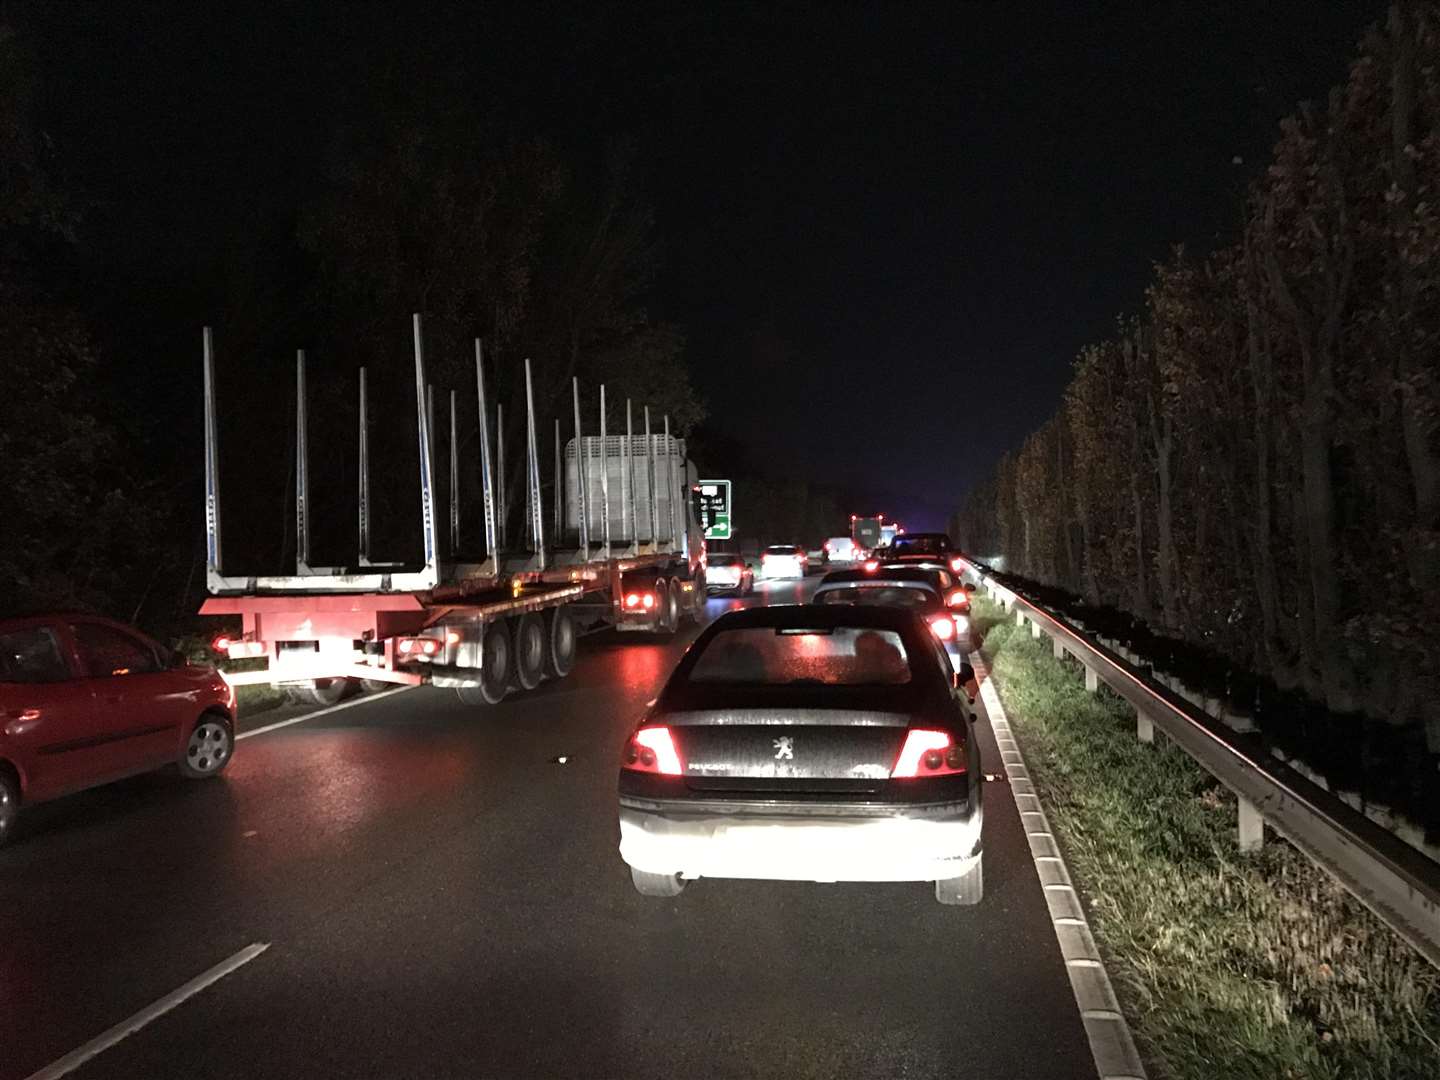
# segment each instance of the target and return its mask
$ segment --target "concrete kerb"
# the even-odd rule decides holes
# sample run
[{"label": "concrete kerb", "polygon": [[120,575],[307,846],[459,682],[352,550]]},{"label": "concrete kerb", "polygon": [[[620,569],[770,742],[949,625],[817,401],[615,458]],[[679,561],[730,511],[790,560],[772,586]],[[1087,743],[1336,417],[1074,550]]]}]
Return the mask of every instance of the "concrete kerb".
[{"label": "concrete kerb", "polygon": [[1147,1076],[1092,935],[1084,910],[1056,841],[991,678],[985,657],[978,651],[970,655],[982,696],[1002,757],[1058,943],[1100,1080],[1143,1080]]}]

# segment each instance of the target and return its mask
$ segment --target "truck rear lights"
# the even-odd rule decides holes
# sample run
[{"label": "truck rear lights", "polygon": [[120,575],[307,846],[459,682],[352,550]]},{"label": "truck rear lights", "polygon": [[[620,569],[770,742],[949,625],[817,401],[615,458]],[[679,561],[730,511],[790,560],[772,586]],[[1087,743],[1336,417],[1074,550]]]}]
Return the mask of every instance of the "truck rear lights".
[{"label": "truck rear lights", "polygon": [[915,729],[910,730],[891,773],[891,778],[909,778],[961,774],[967,772],[967,762],[964,744],[955,741],[947,731]]},{"label": "truck rear lights", "polygon": [[655,595],[651,593],[628,593],[625,598],[625,606],[627,610],[642,609],[648,611],[655,607]]},{"label": "truck rear lights", "polygon": [[403,637],[397,640],[396,650],[399,655],[405,658],[413,660],[427,660],[436,656],[441,650],[443,643],[438,639],[431,637],[419,637],[407,638]]},{"label": "truck rear lights", "polygon": [[253,658],[265,655],[265,645],[260,642],[234,638],[224,633],[214,638],[210,644],[211,650],[219,656],[234,659]]},{"label": "truck rear lights", "polygon": [[641,727],[636,731],[627,745],[622,762],[622,767],[633,771],[676,776],[682,775],[683,768],[668,727],[662,726]]}]

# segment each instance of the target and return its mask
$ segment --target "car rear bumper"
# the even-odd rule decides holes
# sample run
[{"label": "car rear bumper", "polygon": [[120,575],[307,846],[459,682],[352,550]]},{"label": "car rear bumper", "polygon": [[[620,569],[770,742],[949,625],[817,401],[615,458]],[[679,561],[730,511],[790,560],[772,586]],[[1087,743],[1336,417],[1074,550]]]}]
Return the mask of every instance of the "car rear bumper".
[{"label": "car rear bumper", "polygon": [[706,591],[709,593],[740,591],[743,586],[743,580],[732,581],[707,579],[706,584]]},{"label": "car rear bumper", "polygon": [[962,802],[942,807],[874,814],[814,813],[692,813],[670,812],[620,805],[620,853],[627,864],[638,870],[687,878],[712,877],[828,882],[843,881],[934,881],[960,876],[981,856],[982,811]]}]

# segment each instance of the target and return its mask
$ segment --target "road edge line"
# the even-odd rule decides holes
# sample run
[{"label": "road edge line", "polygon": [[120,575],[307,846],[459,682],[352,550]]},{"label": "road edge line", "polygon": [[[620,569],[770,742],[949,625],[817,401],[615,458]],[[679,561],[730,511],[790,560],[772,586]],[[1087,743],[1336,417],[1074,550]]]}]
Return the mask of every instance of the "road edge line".
[{"label": "road edge line", "polygon": [[252,943],[218,964],[74,1050],[30,1075],[26,1080],[57,1080],[115,1045],[260,955],[270,947],[270,943]]},{"label": "road edge line", "polygon": [[1088,920],[1035,788],[991,676],[990,665],[981,650],[975,650],[970,659],[980,686],[980,692],[997,744],[1047,907],[1057,942],[1100,1080],[1148,1080],[1129,1027],[1119,1006],[1109,975],[1092,935]]},{"label": "road edge line", "polygon": [[359,697],[349,701],[236,734],[234,738],[237,742],[244,739],[264,734],[319,717],[361,705],[385,699],[416,688],[415,686],[400,686],[395,690]]}]

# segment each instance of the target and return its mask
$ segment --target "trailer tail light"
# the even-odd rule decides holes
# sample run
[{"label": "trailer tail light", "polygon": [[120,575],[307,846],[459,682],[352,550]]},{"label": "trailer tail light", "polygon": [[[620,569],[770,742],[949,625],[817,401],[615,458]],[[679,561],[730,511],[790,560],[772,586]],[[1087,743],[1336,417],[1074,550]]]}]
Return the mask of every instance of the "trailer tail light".
[{"label": "trailer tail light", "polygon": [[648,611],[653,609],[656,601],[653,593],[628,593],[625,598],[625,609],[633,611],[640,609]]},{"label": "trailer tail light", "polygon": [[633,771],[676,776],[682,775],[683,767],[668,727],[658,725],[639,728],[627,744],[621,767]]},{"label": "trailer tail light", "polygon": [[211,650],[218,656],[230,659],[245,659],[265,656],[266,650],[264,643],[260,642],[234,638],[224,633],[214,638],[210,644]]},{"label": "trailer tail light", "polygon": [[929,624],[932,632],[940,641],[949,641],[955,637],[956,629],[955,623],[949,615],[933,618]]},{"label": "trailer tail light", "polygon": [[967,772],[967,759],[964,744],[956,742],[947,731],[916,729],[908,731],[906,740],[891,772],[891,778],[909,778],[961,774]]},{"label": "trailer tail light", "polygon": [[422,661],[434,658],[441,650],[444,643],[437,638],[421,636],[423,637],[402,637],[397,640],[396,650],[401,657],[411,660]]}]

